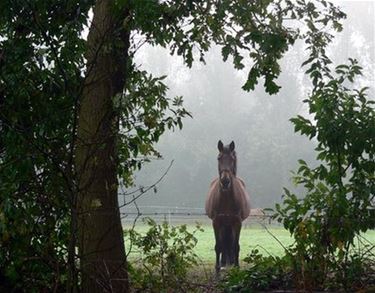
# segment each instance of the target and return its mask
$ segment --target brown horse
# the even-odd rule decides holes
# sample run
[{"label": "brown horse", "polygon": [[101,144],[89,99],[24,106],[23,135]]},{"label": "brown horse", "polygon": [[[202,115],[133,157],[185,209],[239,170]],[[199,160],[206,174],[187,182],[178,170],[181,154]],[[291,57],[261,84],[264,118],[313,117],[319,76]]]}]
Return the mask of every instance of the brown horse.
[{"label": "brown horse", "polygon": [[208,217],[212,219],[216,242],[215,246],[216,258],[216,272],[219,272],[221,267],[228,265],[234,265],[238,266],[239,262],[238,260],[240,247],[239,244],[239,239],[242,223],[242,221],[248,217],[250,213],[249,197],[245,189],[245,185],[242,179],[236,177],[237,169],[237,159],[235,150],[235,145],[233,141],[225,147],[220,140],[218,146],[219,153],[218,158],[218,166],[219,176],[211,183],[205,206]]}]

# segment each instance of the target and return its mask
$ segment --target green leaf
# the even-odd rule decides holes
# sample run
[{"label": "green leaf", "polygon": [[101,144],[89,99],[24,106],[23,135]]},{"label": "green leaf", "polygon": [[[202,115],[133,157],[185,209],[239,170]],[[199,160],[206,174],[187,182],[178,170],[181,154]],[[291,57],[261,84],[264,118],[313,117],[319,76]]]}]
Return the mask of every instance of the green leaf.
[{"label": "green leaf", "polygon": [[257,80],[260,75],[260,73],[258,69],[254,66],[253,66],[250,71],[248,75],[248,78],[244,85],[242,87],[245,91],[249,91],[254,89],[256,84],[257,84]]}]

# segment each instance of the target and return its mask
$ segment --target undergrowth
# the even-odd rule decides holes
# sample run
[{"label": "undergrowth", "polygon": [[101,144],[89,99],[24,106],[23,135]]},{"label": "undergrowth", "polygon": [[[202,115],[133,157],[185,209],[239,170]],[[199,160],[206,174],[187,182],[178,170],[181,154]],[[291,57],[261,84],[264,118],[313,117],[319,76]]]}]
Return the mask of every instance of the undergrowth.
[{"label": "undergrowth", "polygon": [[317,282],[317,276],[311,273],[317,266],[322,265],[313,260],[299,259],[290,251],[286,251],[285,256],[265,256],[259,253],[257,249],[251,251],[248,257],[244,259],[245,264],[243,269],[233,268],[224,276],[219,285],[220,290],[224,292],[251,292],[281,290],[294,290],[298,292],[311,292],[317,290],[332,292],[342,291],[347,292],[354,292],[358,291],[367,292],[366,289],[371,288],[375,289],[375,263],[374,256],[375,246],[372,244],[365,244],[362,248],[352,252],[345,261],[338,261],[338,259],[332,259],[326,274]]},{"label": "undergrowth", "polygon": [[159,224],[149,218],[143,219],[149,227],[145,234],[140,234],[133,229],[124,232],[130,239],[131,247],[131,251],[136,251],[139,258],[129,263],[128,270],[132,287],[137,292],[185,292],[200,291],[202,285],[191,281],[189,273],[200,264],[199,257],[195,254],[194,249],[198,241],[195,235],[198,231],[204,231],[198,223],[192,232],[188,231],[187,225],[171,226],[166,222]]}]

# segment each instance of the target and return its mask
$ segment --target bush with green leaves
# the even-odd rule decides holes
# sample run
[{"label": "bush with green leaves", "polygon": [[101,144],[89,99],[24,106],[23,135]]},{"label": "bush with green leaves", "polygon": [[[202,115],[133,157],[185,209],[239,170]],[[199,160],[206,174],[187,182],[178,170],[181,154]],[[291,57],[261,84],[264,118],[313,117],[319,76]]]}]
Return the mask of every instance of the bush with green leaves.
[{"label": "bush with green leaves", "polygon": [[312,94],[304,101],[308,106],[309,114],[307,118],[300,115],[291,119],[296,131],[317,141],[316,151],[319,164],[315,167],[311,167],[303,160],[299,160],[300,166],[294,177],[296,184],[305,187],[306,194],[302,197],[284,188],[283,204],[277,204],[273,217],[283,224],[295,239],[295,243],[286,249],[284,258],[264,257],[254,251],[246,261],[251,265],[244,270],[233,270],[225,279],[224,288],[229,291],[266,290],[277,288],[294,288],[300,290],[358,290],[374,284],[374,244],[355,243],[356,238],[360,243],[363,233],[375,227],[375,116],[374,101],[367,97],[368,88],[357,89],[353,86],[357,77],[362,74],[362,69],[356,60],[350,59],[348,64],[338,65],[332,73],[331,62],[323,50],[314,52],[304,64],[311,64],[306,73],[310,75],[313,86]]},{"label": "bush with green leaves", "polygon": [[[298,256],[294,254],[292,249],[287,249],[285,255],[281,256],[263,256],[256,248],[244,259],[245,265],[242,269],[236,268],[232,268],[224,277],[219,284],[219,290],[226,292],[252,292],[278,290],[292,290],[308,292],[316,290],[319,286],[305,283],[301,282],[301,271],[305,274],[305,281],[311,280],[311,271],[307,270],[299,260]],[[331,272],[324,278],[324,290],[334,292],[342,290],[355,291],[367,288],[372,288],[375,284],[375,274],[373,254],[374,245],[370,244],[365,244],[359,249],[354,250],[349,254],[345,264],[344,271],[341,262],[333,262],[331,265]],[[319,262],[310,262],[311,270],[314,265],[318,267]]]},{"label": "bush with green leaves", "polygon": [[304,101],[309,106],[310,118],[299,116],[291,120],[295,127],[295,131],[317,140],[317,158],[321,163],[315,168],[310,167],[305,161],[299,160],[300,166],[294,177],[296,183],[305,187],[307,195],[303,198],[285,189],[283,205],[277,205],[274,217],[290,231],[296,242],[291,251],[296,263],[297,276],[302,286],[306,288],[324,287],[332,274],[339,278],[343,287],[350,288],[352,280],[349,276],[351,267],[356,261],[351,252],[355,237],[375,226],[374,207],[375,185],[375,163],[374,159],[375,147],[375,120],[374,101],[367,98],[367,88],[357,89],[351,87],[357,76],[361,74],[361,69],[356,60],[349,59],[349,64],[338,65],[333,74],[327,63],[318,75],[314,68],[319,61],[317,58],[308,71],[313,81],[314,88],[310,97]]},{"label": "bush with green leaves", "polygon": [[130,248],[130,252],[135,249],[140,258],[136,262],[129,261],[129,271],[132,287],[139,291],[160,292],[177,289],[181,286],[188,288],[187,276],[190,269],[198,264],[199,259],[193,251],[198,241],[195,235],[198,231],[204,231],[197,223],[196,227],[191,233],[188,229],[186,225],[174,226],[170,226],[166,221],[159,225],[152,218],[147,218],[143,220],[148,226],[148,230],[144,235],[132,229],[125,232],[131,243]]},{"label": "bush with green leaves", "polygon": [[294,287],[292,275],[291,257],[288,254],[282,257],[270,256],[263,256],[258,249],[254,249],[244,260],[246,264],[245,269],[233,268],[228,273],[223,279],[220,285],[225,292],[243,292],[260,291],[278,289],[289,289]]}]

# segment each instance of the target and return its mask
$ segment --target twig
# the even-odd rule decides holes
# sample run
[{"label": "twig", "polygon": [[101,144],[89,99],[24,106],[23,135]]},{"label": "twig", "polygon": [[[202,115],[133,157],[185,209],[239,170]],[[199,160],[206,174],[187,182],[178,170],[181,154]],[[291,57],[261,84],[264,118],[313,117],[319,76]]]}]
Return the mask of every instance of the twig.
[{"label": "twig", "polygon": [[172,160],[165,172],[163,174],[155,183],[151,185],[146,188],[140,188],[139,191],[141,191],[139,195],[133,196],[132,200],[131,200],[128,202],[125,201],[124,204],[119,206],[119,208],[125,207],[126,206],[134,202],[141,196],[146,193],[150,190],[154,188],[157,184],[161,182],[167,174],[171,168],[174,162],[174,160]]},{"label": "twig", "polygon": [[267,232],[268,233],[283,247],[286,252],[288,252],[288,250],[276,236],[272,234],[266,226],[267,225],[265,225],[262,223],[260,223],[262,226]]}]

